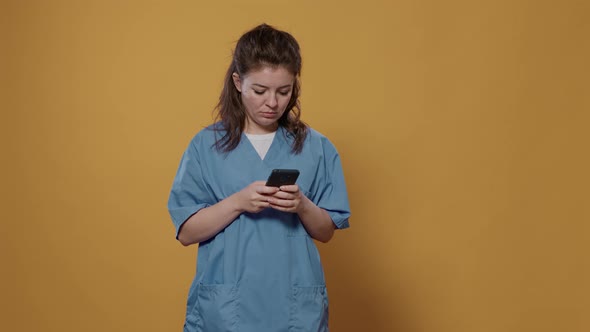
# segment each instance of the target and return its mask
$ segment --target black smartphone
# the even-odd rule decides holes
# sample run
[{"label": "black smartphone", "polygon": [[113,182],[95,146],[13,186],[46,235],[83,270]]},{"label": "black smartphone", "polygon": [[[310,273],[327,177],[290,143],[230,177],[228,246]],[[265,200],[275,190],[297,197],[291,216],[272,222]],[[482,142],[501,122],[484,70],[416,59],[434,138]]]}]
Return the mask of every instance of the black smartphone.
[{"label": "black smartphone", "polygon": [[299,175],[299,171],[295,169],[273,169],[266,182],[266,186],[279,187],[285,185],[291,185],[295,183]]}]

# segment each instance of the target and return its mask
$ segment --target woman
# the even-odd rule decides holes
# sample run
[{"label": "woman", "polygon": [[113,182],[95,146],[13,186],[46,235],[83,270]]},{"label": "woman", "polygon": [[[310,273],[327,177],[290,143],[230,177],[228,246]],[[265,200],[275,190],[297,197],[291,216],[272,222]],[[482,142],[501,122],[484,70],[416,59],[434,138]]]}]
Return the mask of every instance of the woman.
[{"label": "woman", "polygon": [[[301,70],[301,58],[298,42],[289,34],[264,24],[244,34],[237,43],[232,62],[228,69],[217,110],[219,121],[198,133],[192,140],[182,158],[169,199],[168,207],[177,232],[177,239],[184,245],[199,243],[196,276],[190,289],[184,331],[238,331],[243,332],[328,331],[328,303],[324,277],[318,251],[312,238],[324,242],[331,240],[335,229],[347,228],[350,211],[342,169],[337,151],[327,138],[310,128],[300,120],[299,95],[299,78]],[[265,186],[265,180],[275,168],[297,169],[301,172],[296,184],[274,187]]]}]

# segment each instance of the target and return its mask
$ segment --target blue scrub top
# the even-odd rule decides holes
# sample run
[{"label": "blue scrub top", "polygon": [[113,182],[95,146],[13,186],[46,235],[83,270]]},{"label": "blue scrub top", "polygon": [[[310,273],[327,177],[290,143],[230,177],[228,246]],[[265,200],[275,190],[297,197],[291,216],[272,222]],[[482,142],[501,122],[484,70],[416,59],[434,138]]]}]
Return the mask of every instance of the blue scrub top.
[{"label": "blue scrub top", "polygon": [[[243,213],[216,236],[199,244],[196,275],[189,292],[184,332],[237,331],[241,332],[328,331],[328,301],[323,270],[317,248],[296,214],[283,212],[268,208],[258,213]],[[305,195],[319,207],[327,211],[338,230],[349,227],[350,208],[340,158],[335,148],[327,138],[313,129],[309,130],[302,152],[296,155],[292,151],[292,138],[285,129],[280,127],[266,155],[262,160],[244,133],[236,149],[228,153],[218,152],[214,146],[216,135],[212,125],[201,131],[193,138],[183,156],[169,197],[168,208],[177,232],[186,220],[201,209],[221,201],[255,181],[265,180],[274,168],[298,169],[300,173],[297,183]]]}]

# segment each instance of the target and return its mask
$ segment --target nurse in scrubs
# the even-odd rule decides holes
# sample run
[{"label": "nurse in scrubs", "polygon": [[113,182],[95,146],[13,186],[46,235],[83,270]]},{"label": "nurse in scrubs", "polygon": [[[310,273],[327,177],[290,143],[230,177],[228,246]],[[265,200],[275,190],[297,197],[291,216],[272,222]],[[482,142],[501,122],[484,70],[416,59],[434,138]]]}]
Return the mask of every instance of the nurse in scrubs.
[{"label": "nurse in scrubs", "polygon": [[[349,227],[350,208],[339,155],[333,144],[324,136],[301,121],[299,103],[301,60],[299,44],[289,33],[261,24],[243,35],[237,42],[217,108],[217,121],[194,136],[183,155],[169,197],[168,208],[176,230],[176,238],[185,246],[199,243],[196,275],[189,290],[184,331],[197,332],[235,331],[246,332],[328,331],[328,296],[320,257],[314,241],[327,242],[333,237],[335,230]],[[275,168],[296,169],[301,172],[296,184],[278,187],[266,187],[264,181]]]}]

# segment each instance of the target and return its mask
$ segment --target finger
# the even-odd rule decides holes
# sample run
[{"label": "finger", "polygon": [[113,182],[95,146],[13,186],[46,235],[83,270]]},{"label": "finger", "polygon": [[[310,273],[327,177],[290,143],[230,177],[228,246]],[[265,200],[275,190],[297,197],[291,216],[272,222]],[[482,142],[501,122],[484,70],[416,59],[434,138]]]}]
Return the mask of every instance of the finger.
[{"label": "finger", "polygon": [[295,209],[292,207],[288,207],[277,205],[270,204],[270,208],[280,211],[285,212],[295,212]]},{"label": "finger", "polygon": [[296,195],[295,195],[291,193],[282,191],[278,191],[271,196],[278,199],[288,200],[292,200],[296,198]]},{"label": "finger", "polygon": [[252,201],[252,206],[258,211],[260,211],[266,208],[270,207],[271,204],[269,202],[265,201],[254,201],[253,203]]},{"label": "finger", "polygon": [[298,185],[294,184],[295,185],[285,185],[280,187],[280,190],[283,191],[293,193],[295,193],[299,191],[299,189]]},{"label": "finger", "polygon": [[298,203],[294,200],[289,200],[273,198],[269,198],[268,203],[272,206],[279,206],[285,208],[292,208],[296,206],[297,204]]},{"label": "finger", "polygon": [[262,185],[263,186],[260,186],[256,187],[256,191],[258,194],[265,195],[270,195],[274,194],[279,191],[279,188],[275,187],[270,187]]}]

